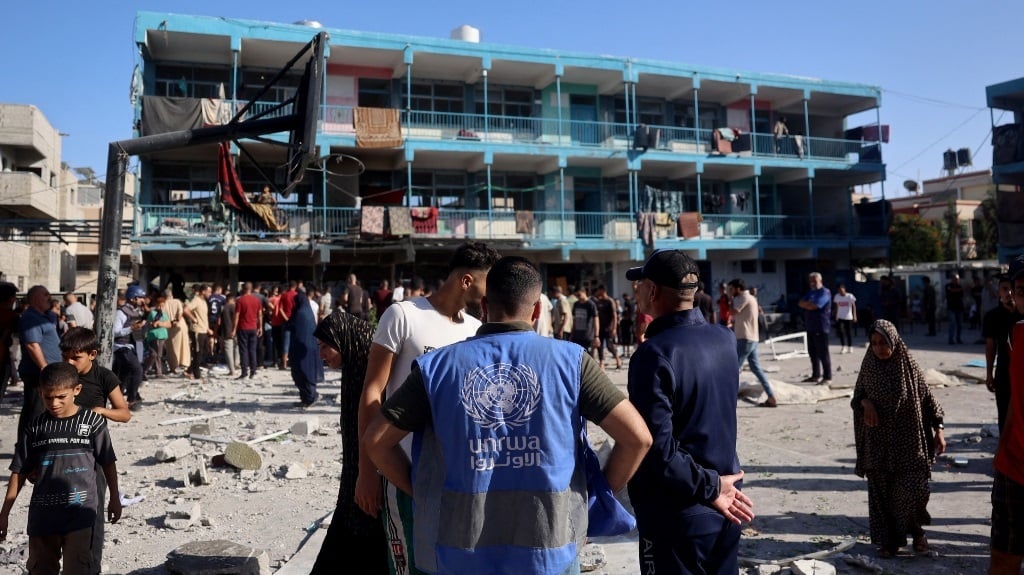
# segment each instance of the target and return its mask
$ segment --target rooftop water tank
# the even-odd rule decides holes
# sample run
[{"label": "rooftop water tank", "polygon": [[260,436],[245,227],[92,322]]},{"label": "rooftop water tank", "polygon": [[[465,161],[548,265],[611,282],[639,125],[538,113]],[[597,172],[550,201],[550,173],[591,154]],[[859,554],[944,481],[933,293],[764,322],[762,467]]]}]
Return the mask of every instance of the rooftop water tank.
[{"label": "rooftop water tank", "polygon": [[467,25],[462,25],[452,30],[450,37],[455,40],[460,40],[473,43],[480,43],[480,30],[474,27]]},{"label": "rooftop water tank", "polygon": [[318,21],[314,20],[301,20],[294,22],[295,25],[299,25],[308,27],[316,29],[320,29],[324,26]]}]

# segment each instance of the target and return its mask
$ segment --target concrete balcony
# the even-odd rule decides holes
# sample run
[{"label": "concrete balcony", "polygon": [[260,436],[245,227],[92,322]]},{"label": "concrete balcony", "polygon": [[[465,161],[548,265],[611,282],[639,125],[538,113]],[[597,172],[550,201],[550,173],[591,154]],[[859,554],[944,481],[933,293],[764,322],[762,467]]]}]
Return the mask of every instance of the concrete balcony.
[{"label": "concrete balcony", "polygon": [[60,145],[58,132],[49,123],[41,111],[34,106],[24,105],[5,104],[0,106],[0,146],[10,146],[33,151],[26,159],[33,161],[37,161],[58,155]]},{"label": "concrete balcony", "polygon": [[36,174],[29,172],[5,172],[0,174],[0,210],[7,211],[28,219],[56,219],[60,217],[59,212],[58,191],[51,188]]}]

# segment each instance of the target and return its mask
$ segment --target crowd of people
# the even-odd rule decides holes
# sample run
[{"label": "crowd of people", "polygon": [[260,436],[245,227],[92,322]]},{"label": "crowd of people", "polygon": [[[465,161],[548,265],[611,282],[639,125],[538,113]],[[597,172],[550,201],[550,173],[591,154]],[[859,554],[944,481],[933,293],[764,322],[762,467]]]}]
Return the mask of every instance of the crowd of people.
[{"label": "crowd of people", "polygon": [[[7,536],[9,514],[27,479],[36,481],[28,519],[30,569],[56,573],[63,555],[65,573],[96,573],[101,561],[104,522],[121,518],[116,465],[107,422],[127,422],[143,404],[140,389],[146,378],[203,378],[223,359],[228,376],[249,380],[262,369],[289,369],[303,408],[317,404],[325,367],[342,370],[340,408],[343,465],[336,512],[312,573],[339,573],[357,556],[365,573],[580,573],[579,552],[596,517],[589,474],[598,473],[611,493],[628,488],[639,534],[638,567],[642,573],[737,573],[740,525],[754,519],[754,503],[742,490],[744,472],[736,451],[739,372],[746,363],[766,391],[765,408],[779,405],[757,355],[766,316],[752,289],[740,277],[720,286],[717,300],[705,292],[698,263],[680,250],[659,250],[625,275],[634,292],[615,300],[604,287],[547,288],[537,267],[524,257],[503,257],[484,243],[467,243],[455,250],[443,279],[430,287],[417,280],[364,288],[356,275],[322,290],[299,281],[261,287],[245,282],[237,291],[195,283],[188,299],[134,285],[120,294],[115,318],[113,371],[95,364],[99,349],[91,311],[70,293],[56,306],[44,286],[30,288],[19,314],[13,285],[0,283],[0,335],[7,344],[16,334],[20,356],[16,371],[25,391],[8,491],[0,511],[0,541]],[[867,479],[869,531],[881,557],[893,557],[910,541],[913,552],[926,553],[931,464],[945,449],[944,414],[893,320],[874,319],[851,402],[858,475]],[[1010,393],[1024,383],[1024,255],[999,279],[999,304],[984,315],[987,387],[996,394],[1002,438],[995,462],[990,573],[1017,573],[1021,566],[1024,516],[1024,393]],[[845,354],[853,350],[849,326],[858,321],[856,299],[840,284],[834,296],[818,273],[809,274],[807,293],[800,299],[812,368],[806,382],[827,384],[832,376],[828,337],[835,324]],[[601,427],[615,442],[603,470],[585,466],[587,420]],[[604,370],[622,368],[625,355],[630,358],[626,394],[612,384]],[[897,313],[894,294],[883,292],[881,314]],[[10,345],[0,345],[2,364],[10,364]]]}]

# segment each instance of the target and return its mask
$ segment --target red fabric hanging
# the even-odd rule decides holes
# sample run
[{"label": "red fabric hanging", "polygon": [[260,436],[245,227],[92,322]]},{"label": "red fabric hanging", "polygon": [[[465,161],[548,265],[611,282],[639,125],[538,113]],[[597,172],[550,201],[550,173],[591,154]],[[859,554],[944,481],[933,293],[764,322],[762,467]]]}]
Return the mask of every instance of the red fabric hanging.
[{"label": "red fabric hanging", "polygon": [[218,182],[221,188],[221,199],[227,205],[240,210],[251,211],[250,202],[243,188],[230,153],[230,145],[227,141],[219,145],[218,170]]}]

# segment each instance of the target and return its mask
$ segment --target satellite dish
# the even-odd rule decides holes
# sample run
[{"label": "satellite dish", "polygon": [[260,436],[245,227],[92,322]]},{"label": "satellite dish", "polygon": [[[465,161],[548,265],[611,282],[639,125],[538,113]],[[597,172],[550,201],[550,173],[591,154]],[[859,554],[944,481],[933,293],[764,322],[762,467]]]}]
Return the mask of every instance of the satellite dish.
[{"label": "satellite dish", "polygon": [[918,191],[918,185],[917,181],[908,179],[903,182],[903,186],[908,192],[915,193]]}]

